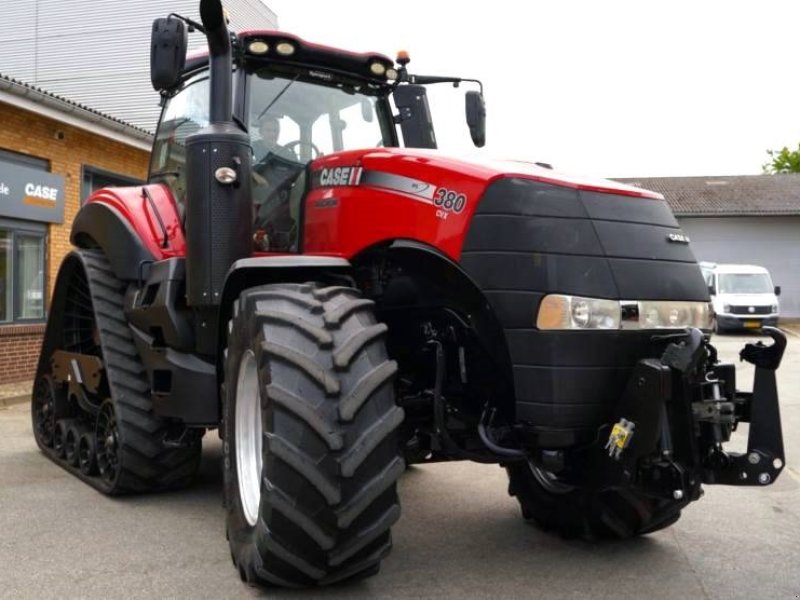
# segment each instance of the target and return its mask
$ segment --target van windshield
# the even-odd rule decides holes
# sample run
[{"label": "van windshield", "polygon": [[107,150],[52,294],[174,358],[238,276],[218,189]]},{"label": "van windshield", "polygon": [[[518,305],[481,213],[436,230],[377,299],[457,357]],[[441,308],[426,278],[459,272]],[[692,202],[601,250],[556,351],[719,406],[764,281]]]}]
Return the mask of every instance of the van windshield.
[{"label": "van windshield", "polygon": [[719,293],[746,294],[773,293],[773,288],[772,283],[768,274],[764,273],[754,273],[748,274],[742,273],[732,274],[734,273],[719,274]]}]

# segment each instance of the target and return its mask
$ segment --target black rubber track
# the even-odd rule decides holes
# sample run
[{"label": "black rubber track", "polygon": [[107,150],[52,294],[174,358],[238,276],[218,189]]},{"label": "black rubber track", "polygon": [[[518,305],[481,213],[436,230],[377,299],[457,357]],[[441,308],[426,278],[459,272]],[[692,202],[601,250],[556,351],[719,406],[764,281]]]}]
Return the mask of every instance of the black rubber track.
[{"label": "black rubber track", "polygon": [[611,539],[624,539],[653,532],[668,527],[677,521],[686,502],[658,500],[644,496],[633,489],[626,488],[605,490],[600,492],[577,488],[555,492],[544,487],[533,474],[527,463],[520,462],[505,466],[509,476],[509,494],[516,497],[520,504],[523,517],[546,531],[554,532],[566,538],[582,538],[588,540]]},{"label": "black rubber track", "polygon": [[[124,293],[127,284],[115,277],[106,258],[99,250],[74,250],[62,264],[62,269],[71,269],[72,277],[84,278],[87,290],[83,290],[83,297],[78,299],[93,315],[100,347],[92,351],[101,352],[119,431],[118,449],[119,469],[112,481],[87,476],[53,455],[53,451],[40,443],[40,448],[59,464],[106,494],[136,493],[177,489],[188,485],[192,480],[199,464],[201,445],[199,440],[188,447],[174,448],[164,446],[163,440],[167,432],[165,421],[154,416],[147,375],[138,355],[123,312]],[[49,355],[62,346],[59,342],[68,338],[58,335],[59,323],[49,323],[43,351],[49,354],[41,358],[39,371],[49,362]],[[60,294],[58,288],[53,296]]]},{"label": "black rubber track", "polygon": [[[377,573],[381,560],[391,549],[390,528],[401,515],[395,483],[405,469],[395,434],[405,414],[395,403],[392,380],[398,366],[388,358],[382,339],[387,327],[374,321],[372,301],[361,299],[358,290],[340,287],[322,287],[312,284],[265,285],[245,291],[236,302],[225,360],[224,452],[227,529],[233,560],[243,579],[254,584],[293,587],[310,587]],[[251,349],[257,362],[263,422],[263,460],[259,520],[250,528],[242,512],[238,488],[234,420],[238,369],[243,353]]]}]

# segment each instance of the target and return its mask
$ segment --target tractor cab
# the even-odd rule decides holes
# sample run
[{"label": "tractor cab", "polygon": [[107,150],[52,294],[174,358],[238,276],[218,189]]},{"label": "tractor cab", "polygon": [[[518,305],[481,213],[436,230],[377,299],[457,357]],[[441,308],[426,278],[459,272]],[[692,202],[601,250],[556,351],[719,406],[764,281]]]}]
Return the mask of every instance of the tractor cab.
[{"label": "tractor cab", "polygon": [[[397,68],[388,56],[372,53],[353,53],[305,42],[300,38],[276,31],[258,31],[239,34],[233,43],[232,120],[248,133],[252,150],[252,181],[253,215],[257,250],[296,251],[300,205],[306,186],[306,165],[320,157],[347,150],[400,146],[398,127],[406,147],[436,148],[436,140],[424,87],[405,71],[409,58],[402,52]],[[151,159],[150,182],[165,182],[182,208],[186,198],[186,138],[209,124],[210,79],[208,54],[191,57],[182,64],[173,57],[185,47],[183,23],[171,17],[163,35],[169,43],[154,41],[152,57],[152,82],[162,95],[163,109]],[[467,92],[467,120],[477,145],[483,145],[483,100],[479,92]],[[427,77],[425,83],[457,82],[461,79]],[[271,241],[268,247],[259,245],[263,231]],[[391,100],[400,112],[395,116]]]}]

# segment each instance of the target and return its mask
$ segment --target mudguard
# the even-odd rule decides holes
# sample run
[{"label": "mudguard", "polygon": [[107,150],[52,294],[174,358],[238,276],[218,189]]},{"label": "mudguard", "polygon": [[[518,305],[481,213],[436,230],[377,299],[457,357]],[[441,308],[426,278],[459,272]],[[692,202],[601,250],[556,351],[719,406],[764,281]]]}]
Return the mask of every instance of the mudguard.
[{"label": "mudguard", "polygon": [[283,283],[290,282],[321,281],[330,280],[332,276],[345,279],[351,269],[351,263],[346,259],[337,257],[304,255],[277,255],[240,259],[233,264],[226,275],[217,323],[217,331],[221,334],[216,337],[218,364],[221,354],[220,350],[226,345],[227,329],[225,325],[230,318],[233,302],[244,289],[260,285],[279,282]]},{"label": "mudguard", "polygon": [[108,259],[116,276],[123,280],[134,280],[140,277],[140,268],[143,263],[152,263],[155,259],[142,242],[128,221],[114,208],[106,204],[95,202],[82,207],[74,220],[70,238],[72,244],[81,248],[100,247]]}]

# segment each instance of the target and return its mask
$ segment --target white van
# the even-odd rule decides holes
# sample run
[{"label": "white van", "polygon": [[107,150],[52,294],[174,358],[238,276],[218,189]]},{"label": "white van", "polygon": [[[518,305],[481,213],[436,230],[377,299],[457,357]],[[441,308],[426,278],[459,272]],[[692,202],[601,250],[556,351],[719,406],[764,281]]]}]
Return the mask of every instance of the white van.
[{"label": "white van", "polygon": [[779,314],[779,305],[777,296],[780,295],[780,286],[774,286],[768,270],[762,266],[730,264],[721,264],[701,262],[700,265],[708,287],[713,307],[715,332],[733,329],[757,329],[765,325],[777,326]]}]

